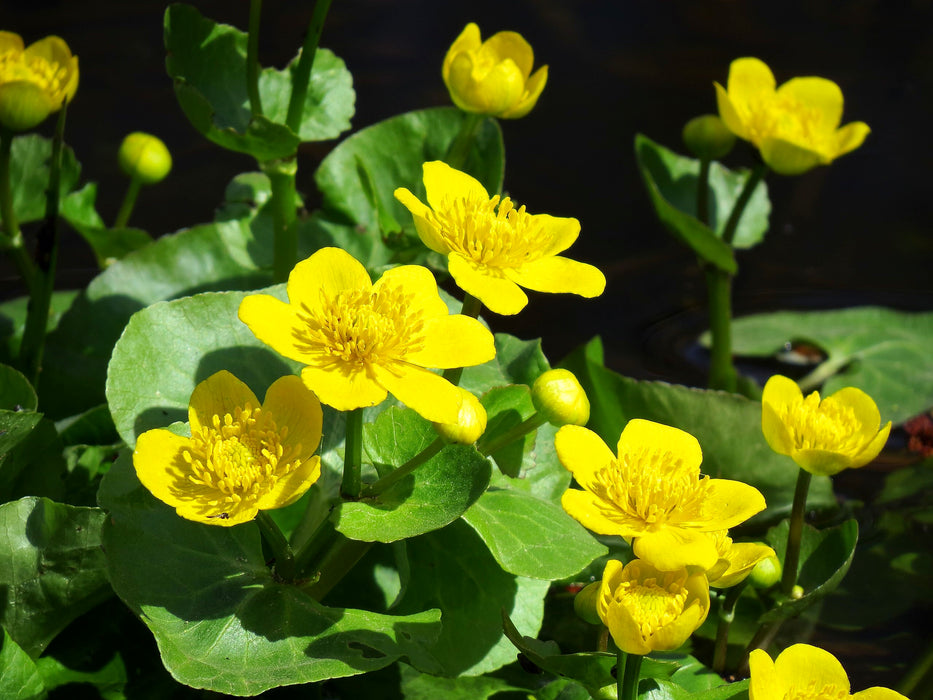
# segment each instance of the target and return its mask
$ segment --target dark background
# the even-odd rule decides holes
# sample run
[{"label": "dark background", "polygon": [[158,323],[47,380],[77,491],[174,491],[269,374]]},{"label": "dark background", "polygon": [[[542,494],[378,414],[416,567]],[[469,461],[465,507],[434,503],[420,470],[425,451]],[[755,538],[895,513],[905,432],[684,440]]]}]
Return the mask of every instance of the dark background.
[{"label": "dark background", "polygon": [[[541,336],[553,362],[596,333],[604,337],[609,365],[630,375],[702,383],[702,370],[683,358],[683,348],[704,325],[705,286],[692,254],[673,240],[655,220],[633,159],[633,137],[639,132],[680,151],[680,130],[689,117],[716,110],[713,80],[725,83],[731,59],[753,54],[772,66],[779,83],[797,75],[819,75],[838,82],[846,98],[844,122],[862,120],[873,128],[863,148],[800,177],[768,176],[773,207],[770,236],[758,248],[740,253],[734,305],[738,314],[762,310],[883,304],[908,310],[933,309],[930,264],[933,259],[933,186],[928,175],[933,155],[933,6],[926,0],[740,2],[736,0],[641,2],[534,0],[443,2],[436,0],[334,0],[321,43],[347,61],[357,91],[355,130],[408,110],[450,104],[439,71],[446,49],[468,21],[479,22],[484,38],[501,29],[519,30],[534,46],[537,65],[548,63],[550,78],[537,107],[525,119],[502,122],[507,150],[506,189],[533,212],[578,217],[583,233],[568,255],[598,265],[608,276],[607,292],[599,299],[533,294],[530,306],[517,317],[493,317],[493,327],[525,337]],[[132,222],[156,235],[210,220],[232,175],[255,167],[250,157],[228,153],[202,138],[183,117],[164,69],[162,17],[166,3],[149,0],[1,1],[0,27],[20,33],[27,44],[50,33],[62,36],[80,58],[81,84],[69,112],[68,139],[83,165],[85,176],[100,183],[98,211],[112,222],[126,185],[116,166],[115,151],[124,134],[139,129],[161,136],[173,153],[176,166],[164,184],[143,190]],[[263,64],[283,67],[301,44],[313,3],[265,0],[260,55]],[[59,286],[82,286],[95,272],[93,258],[82,242],[73,239],[63,253]],[[246,29],[248,1],[204,0],[193,3],[207,16]],[[297,184],[314,208],[313,169],[334,143],[302,146]],[[753,150],[741,141],[727,163],[752,165]],[[11,297],[21,291],[13,273],[5,273],[0,296]]]}]

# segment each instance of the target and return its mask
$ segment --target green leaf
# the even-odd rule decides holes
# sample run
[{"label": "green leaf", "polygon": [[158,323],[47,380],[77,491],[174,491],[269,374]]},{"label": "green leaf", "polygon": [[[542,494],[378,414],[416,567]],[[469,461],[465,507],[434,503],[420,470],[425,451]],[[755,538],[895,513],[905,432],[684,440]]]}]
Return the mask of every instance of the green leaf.
[{"label": "green leaf", "polygon": [[35,663],[31,657],[3,630],[2,644],[0,644],[0,696],[9,700],[38,700],[47,696],[46,689]]},{"label": "green leaf", "polygon": [[462,375],[461,386],[475,394],[480,395],[492,388],[508,384],[522,384],[531,385],[538,376],[551,368],[542,350],[540,339],[525,340],[503,333],[496,333],[495,338],[496,357],[481,365],[465,368]]},{"label": "green leaf", "polygon": [[97,691],[103,700],[123,700],[125,696],[123,690],[127,682],[127,675],[124,663],[119,654],[114,654],[101,668],[94,670],[77,670],[70,668],[58,659],[48,656],[41,657],[36,663],[39,672],[46,688],[51,690],[70,685],[92,685]]},{"label": "green leaf", "polygon": [[401,687],[405,700],[461,700],[486,700],[500,693],[515,692],[527,695],[527,690],[513,685],[502,679],[485,676],[450,678],[442,678],[418,672],[407,666],[402,666],[402,682]]},{"label": "green leaf", "polygon": [[[853,518],[837,526],[818,531],[805,523],[802,536],[797,582],[804,590],[804,597],[783,601],[759,619],[763,623],[796,616],[825,597],[837,588],[850,568],[858,539],[858,524]],[[786,555],[789,521],[784,521],[768,531],[767,539],[783,563]]]},{"label": "green leaf", "polygon": [[816,380],[825,379],[821,393],[825,396],[847,386],[860,388],[872,397],[878,405],[883,420],[899,424],[911,417],[933,407],[933,362],[929,350],[933,343],[933,313],[907,313],[879,307],[863,307],[839,310],[806,312],[775,312],[736,319],[733,324],[733,352],[738,355],[764,357],[780,356],[789,342],[804,341],[822,348],[828,358],[809,375]]},{"label": "green leaf", "polygon": [[75,225],[76,229],[94,251],[99,267],[104,268],[134,251],[144,247],[153,242],[152,237],[145,231],[135,228],[124,228],[114,229],[81,225]]},{"label": "green leaf", "polygon": [[30,411],[12,411],[0,410],[0,503],[28,495],[60,498],[62,494],[65,465],[62,455],[62,445],[53,424],[41,414]]},{"label": "green leaf", "polygon": [[609,551],[558,505],[521,492],[504,489],[490,489],[462,517],[480,536],[504,570],[517,575],[550,580],[566,578],[578,573],[596,559]]},{"label": "green leaf", "polygon": [[34,411],[37,407],[38,398],[28,379],[21,373],[12,367],[5,365],[0,365],[0,409],[18,411],[26,409]]},{"label": "green leaf", "polygon": [[688,690],[671,680],[656,679],[642,680],[639,684],[639,700],[748,700],[748,680],[698,691]]},{"label": "green leaf", "polygon": [[[712,477],[738,480],[756,486],[769,504],[767,510],[753,519],[758,522],[775,520],[787,514],[792,504],[798,469],[790,459],[775,453],[768,447],[761,430],[761,404],[733,394],[685,387],[654,381],[639,381],[616,374],[592,360],[602,351],[600,341],[596,339],[571,353],[562,364],[575,373],[588,395],[592,409],[588,427],[600,435],[613,452],[623,428],[633,418],[647,419],[684,430],[697,438],[703,451],[702,472]],[[836,506],[829,477],[813,477],[807,502],[811,508],[827,508]]]},{"label": "green leaf", "polygon": [[[123,440],[132,448],[141,432],[187,419],[188,402],[196,385],[223,368],[230,371],[249,386],[261,400],[267,387],[279,377],[296,373],[299,365],[280,356],[257,339],[245,324],[238,320],[237,311],[246,292],[225,292],[200,294],[168,302],[156,303],[135,314],[114,349],[109,368],[106,393],[116,428]],[[284,284],[264,291],[285,300]]]},{"label": "green leaf", "polygon": [[102,483],[99,502],[111,513],[104,530],[104,544],[114,590],[154,633],[165,666],[177,680],[192,687],[238,695],[254,695],[276,686],[308,683],[362,673],[390,665],[404,655],[419,654],[419,647],[438,636],[438,610],[419,611],[409,616],[388,616],[360,610],[329,608],[314,601],[298,587],[277,583],[265,565],[258,528],[253,522],[230,528],[209,526],[182,520],[171,508],[153,498],[137,480],[128,452],[115,464]]},{"label": "green leaf", "polygon": [[[374,498],[338,504],[332,517],[337,530],[352,540],[390,542],[429,532],[446,526],[466,511],[481,496],[489,481],[491,466],[474,448],[460,445],[450,445],[417,468],[415,472]],[[413,411],[390,407],[381,413],[374,424],[364,426],[366,448],[369,458],[378,465],[402,466],[438,438],[430,423]]]},{"label": "green leaf", "polygon": [[423,672],[446,676],[467,675],[473,676],[492,671],[514,660],[515,650],[503,635],[500,614],[503,608],[513,617],[523,634],[536,634],[540,627],[543,615],[543,600],[548,588],[547,582],[510,575],[502,570],[473,531],[458,520],[442,530],[432,532],[408,541],[409,562],[413,575],[404,596],[395,609],[399,613],[411,612],[435,605],[442,609],[442,632],[436,643],[423,646],[423,657],[411,662]]},{"label": "green leaf", "polygon": [[104,513],[96,508],[77,507],[55,503],[47,499],[31,497],[0,505],[0,623],[26,652],[34,657],[39,655],[52,639],[74,619],[110,595],[100,537]]}]

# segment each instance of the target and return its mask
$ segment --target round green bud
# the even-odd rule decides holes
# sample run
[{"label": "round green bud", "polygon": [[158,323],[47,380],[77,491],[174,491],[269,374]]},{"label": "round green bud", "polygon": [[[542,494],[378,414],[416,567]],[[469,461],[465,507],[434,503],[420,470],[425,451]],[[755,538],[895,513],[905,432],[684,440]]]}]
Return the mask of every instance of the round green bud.
[{"label": "round green bud", "polygon": [[779,582],[782,576],[782,566],[780,560],[773,555],[758,562],[749,574],[749,581],[754,588],[765,589],[769,588]]},{"label": "round green bud", "polygon": [[168,175],[172,167],[172,159],[168,149],[160,139],[152,135],[141,132],[130,133],[123,141],[118,152],[118,159],[120,167],[129,177],[138,179],[142,184],[154,184],[159,182]]},{"label": "round green bud", "polygon": [[579,591],[574,598],[573,604],[575,613],[583,620],[588,623],[596,625],[603,624],[597,612],[597,601],[599,597],[601,581],[596,581],[589,584]]},{"label": "round green bud", "polygon": [[799,585],[795,585],[792,589],[790,594],[790,598],[794,600],[798,600],[804,597],[805,591],[803,587]]},{"label": "round green bud", "polygon": [[699,158],[707,160],[721,159],[730,153],[736,141],[735,135],[726,126],[719,116],[713,115],[701,115],[690,120],[683,129],[683,140],[690,151]]},{"label": "round green bud", "polygon": [[437,433],[447,442],[465,445],[473,445],[485,431],[487,424],[487,414],[483,406],[473,394],[465,390],[460,389],[462,399],[457,423],[436,423],[432,424]]},{"label": "round green bud", "polygon": [[571,425],[585,425],[589,418],[590,406],[587,396],[573,373],[564,369],[555,369],[544,372],[536,379],[532,387],[532,401],[537,411],[550,423],[556,426]]}]

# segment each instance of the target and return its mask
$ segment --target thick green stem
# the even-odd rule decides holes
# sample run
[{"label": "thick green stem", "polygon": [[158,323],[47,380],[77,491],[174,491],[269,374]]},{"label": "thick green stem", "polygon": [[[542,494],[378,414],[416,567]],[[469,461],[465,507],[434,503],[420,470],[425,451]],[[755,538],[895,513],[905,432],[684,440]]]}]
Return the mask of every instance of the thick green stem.
[{"label": "thick green stem", "polygon": [[738,376],[733,364],[731,342],[731,309],[732,275],[711,265],[705,269],[707,283],[711,340],[710,368],[708,384],[710,388],[731,392],[737,391]]},{"label": "thick green stem", "polygon": [[719,610],[719,620],[714,651],[713,670],[721,675],[725,668],[729,633],[732,622],[734,618],[736,605],[747,582],[742,582],[728,589],[721,602]]},{"label": "thick green stem", "polygon": [[448,165],[455,169],[462,170],[465,165],[474,141],[477,132],[486,116],[480,114],[465,113],[465,117],[462,123],[461,128],[450,147],[447,154],[446,161]]},{"label": "thick green stem", "polygon": [[259,80],[260,66],[258,56],[259,34],[262,4],[262,0],[251,0],[250,7],[247,52],[247,89],[250,105],[251,113],[254,117],[262,114],[262,105],[259,90]]},{"label": "thick green stem", "polygon": [[708,183],[710,167],[710,160],[705,158],[700,158],[700,167],[697,185],[697,197],[696,208],[698,220],[705,225],[709,226],[708,205],[708,196],[709,188]]},{"label": "thick green stem", "polygon": [[617,683],[617,694],[618,700],[637,700],[637,692],[641,666],[644,657],[636,654],[628,654],[618,649],[617,656],[617,665],[616,669]]},{"label": "thick green stem", "polygon": [[364,489],[362,493],[363,497],[375,496],[385,491],[413,472],[417,468],[439,453],[447,444],[443,438],[438,437],[423,450],[401,466]]},{"label": "thick green stem", "polygon": [[341,487],[341,495],[344,499],[357,500],[360,496],[362,488],[361,475],[362,451],[362,431],[363,421],[362,408],[357,408],[346,413],[346,430],[344,468]]},{"label": "thick green stem", "polygon": [[3,223],[3,234],[0,238],[0,247],[9,251],[30,293],[33,291],[33,264],[26,250],[25,245],[14,209],[10,171],[12,142],[14,137],[13,132],[8,129],[0,127],[0,217]]},{"label": "thick green stem", "polygon": [[788,540],[782,574],[781,589],[785,595],[790,595],[796,583],[805,513],[807,496],[812,474],[800,468],[798,473],[789,527]]},{"label": "thick green stem", "polygon": [[313,11],[305,41],[302,47],[298,63],[292,75],[292,91],[287,111],[286,124],[295,134],[299,134],[306,100],[313,63],[331,0],[317,0]]},{"label": "thick green stem", "polygon": [[[465,291],[460,313],[459,314],[473,318],[477,318],[482,308],[482,302]],[[443,373],[443,377],[455,385],[459,385],[463,370],[462,367],[446,369]]]},{"label": "thick green stem", "polygon": [[259,511],[256,520],[263,538],[271,549],[275,558],[275,571],[279,578],[286,582],[294,581],[296,573],[294,555],[288,542],[283,533],[268,513],[264,511]]},{"label": "thick green stem", "polygon": [[535,412],[532,416],[498,436],[487,444],[480,443],[479,448],[480,453],[486,456],[493,454],[518,439],[535,430],[548,421],[542,413]]},{"label": "thick green stem", "polygon": [[272,199],[271,203],[273,218],[274,244],[273,278],[275,282],[286,282],[291,271],[297,262],[297,230],[294,225],[296,218],[296,191],[295,180],[297,165],[295,157],[263,165],[263,169],[270,178]]},{"label": "thick green stem", "polygon": [[[930,689],[933,688],[933,666],[933,643],[926,647],[923,653],[903,677],[896,689],[900,693],[906,697],[910,697],[920,700],[931,697]],[[924,695],[918,695],[920,689],[924,689]]]},{"label": "thick green stem", "polygon": [[113,226],[114,229],[124,228],[127,224],[134,208],[141,186],[141,180],[137,177],[131,177],[127,190],[118,213],[115,218]]},{"label": "thick green stem", "polygon": [[375,543],[351,540],[337,532],[335,541],[325,555],[317,568],[319,575],[318,580],[306,590],[309,595],[316,600],[320,601],[355,565]]},{"label": "thick green stem", "polygon": [[296,543],[300,542],[294,556],[296,571],[300,574],[317,555],[327,547],[331,546],[336,536],[336,530],[330,518],[326,517],[316,528],[312,534],[300,540],[293,539]]},{"label": "thick green stem", "polygon": [[739,222],[750,199],[754,191],[765,175],[768,169],[764,163],[761,163],[752,170],[749,174],[742,191],[731,212],[723,232],[722,238],[725,243],[732,247]]}]

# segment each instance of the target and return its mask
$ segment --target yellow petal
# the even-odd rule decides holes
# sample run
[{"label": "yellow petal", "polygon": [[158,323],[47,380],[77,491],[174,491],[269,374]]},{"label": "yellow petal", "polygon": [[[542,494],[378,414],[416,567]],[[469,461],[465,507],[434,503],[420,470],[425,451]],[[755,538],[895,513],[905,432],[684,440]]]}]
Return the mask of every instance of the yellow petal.
[{"label": "yellow petal", "polygon": [[714,83],[716,93],[719,115],[729,130],[734,133],[737,137],[747,140],[752,139],[746,126],[745,121],[740,115],[726,90],[718,83]]},{"label": "yellow petal", "polygon": [[648,638],[647,645],[654,651],[671,651],[683,645],[705,619],[708,611],[708,603],[705,607],[698,602],[695,602],[685,609],[683,613],[667,624],[662,626]]},{"label": "yellow petal", "polygon": [[727,562],[728,567],[714,578],[710,576],[710,585],[719,588],[725,588],[733,586],[744,580],[751,572],[757,563],[775,555],[774,549],[765,545],[756,543],[733,543],[729,549]]},{"label": "yellow petal", "polygon": [[633,550],[636,556],[662,571],[676,571],[689,566],[697,566],[705,571],[714,567],[719,558],[715,545],[710,538],[698,530],[681,529],[674,527],[664,527],[652,532],[646,532],[634,539]]},{"label": "yellow petal", "polygon": [[608,560],[605,566],[600,585],[599,593],[597,597],[597,614],[605,625],[608,617],[608,610],[614,598],[613,593],[623,580],[623,575],[624,565],[621,561],[615,560]]},{"label": "yellow petal", "polygon": [[561,496],[561,505],[568,514],[592,532],[605,535],[618,535],[624,537],[633,537],[643,534],[643,523],[628,518],[620,511],[588,491],[573,489],[569,489]]},{"label": "yellow petal", "polygon": [[189,402],[189,422],[193,434],[199,432],[202,427],[212,427],[214,416],[219,416],[222,422],[225,415],[238,416],[238,409],[243,409],[248,405],[253,409],[260,408],[260,402],[246,384],[226,370],[221,370],[198,384],[191,395]]},{"label": "yellow petal", "polygon": [[313,313],[330,309],[328,301],[332,299],[341,291],[355,289],[367,290],[371,288],[372,282],[364,266],[343,249],[331,247],[320,249],[305,260],[298,263],[291,272],[287,284],[288,297],[292,305],[303,305]]},{"label": "yellow petal", "polygon": [[428,215],[431,210],[406,188],[397,188],[394,193],[395,198],[405,206],[412,215],[416,230],[423,243],[432,250],[446,256],[451,250],[435,225],[431,221]]},{"label": "yellow petal", "polygon": [[321,357],[321,351],[298,342],[294,331],[299,330],[306,325],[299,319],[296,307],[269,295],[253,294],[245,297],[239,306],[238,317],[252,332],[258,339],[285,357],[304,363],[317,363]]},{"label": "yellow petal", "polygon": [[[651,421],[640,419],[632,419],[624,428],[618,443],[618,453],[620,457],[626,453],[637,453],[644,449],[653,450],[662,445],[668,451],[672,453],[686,467],[690,469],[696,469],[698,474],[700,465],[702,461],[702,451],[696,438],[683,430]],[[722,527],[710,529],[727,529]]]},{"label": "yellow petal", "polygon": [[[319,400],[305,385],[302,379],[291,374],[276,380],[267,390],[262,407],[261,416],[273,420],[280,431],[283,426],[289,427],[287,434],[281,443],[287,455],[290,449],[296,450],[293,457],[305,462],[316,450],[321,440],[323,415]],[[300,444],[300,452],[296,449]],[[267,509],[260,505],[260,509]]]},{"label": "yellow petal", "polygon": [[804,173],[821,164],[827,164],[833,159],[811,149],[779,138],[765,138],[759,145],[761,155],[766,164],[778,174],[787,175],[796,175]]},{"label": "yellow petal", "polygon": [[491,360],[495,355],[494,337],[477,319],[459,315],[449,315],[425,321],[421,346],[417,351],[406,354],[405,360],[419,366],[442,369],[473,366]]},{"label": "yellow petal", "polygon": [[140,481],[156,498],[173,507],[177,507],[182,502],[181,497],[185,492],[179,489],[206,490],[186,480],[187,464],[183,458],[183,452],[190,447],[190,439],[179,436],[165,429],[153,429],[145,432],[138,437],[133,457],[134,468]]},{"label": "yellow petal", "polygon": [[843,470],[852,466],[852,458],[848,455],[827,449],[810,448],[796,450],[790,455],[798,466],[811,474],[819,476],[831,476]]},{"label": "yellow petal", "polygon": [[448,256],[448,270],[459,287],[481,301],[489,309],[495,313],[506,315],[514,315],[523,309],[528,303],[527,297],[516,284],[504,276],[501,272],[477,264],[455,251]]},{"label": "yellow petal", "polygon": [[475,51],[479,49],[481,45],[481,34],[478,26],[474,23],[469,23],[450,47],[445,57],[442,67],[442,76],[445,82],[448,82],[450,70],[450,65],[456,56],[461,53],[466,52]]},{"label": "yellow petal", "polygon": [[804,399],[802,393],[796,382],[782,375],[773,375],[766,383],[762,395],[762,404],[772,404],[780,413],[783,407],[791,406],[800,402]]},{"label": "yellow petal", "polygon": [[345,411],[379,404],[387,397],[387,391],[366,368],[355,364],[339,362],[332,362],[321,366],[308,366],[302,369],[301,378],[305,385],[318,396],[321,402],[338,410]]},{"label": "yellow petal", "polygon": [[546,65],[541,67],[531,75],[526,83],[524,93],[519,101],[512,107],[503,112],[499,116],[503,118],[514,119],[523,117],[534,108],[546,84],[548,75],[548,66]]},{"label": "yellow petal", "polygon": [[739,481],[723,479],[709,479],[706,496],[702,510],[703,520],[699,522],[681,522],[680,525],[697,527],[707,532],[732,528],[765,509],[766,503],[762,494],[754,487]]},{"label": "yellow petal", "polygon": [[852,700],[909,700],[907,697],[891,689],[879,687],[874,687],[855,693],[851,696]]},{"label": "yellow petal", "polygon": [[869,126],[863,122],[854,122],[846,125],[836,131],[835,136],[835,156],[837,157],[849,152],[861,146],[867,136],[871,132]]},{"label": "yellow petal", "polygon": [[804,688],[810,683],[819,688],[830,686],[847,693],[851,690],[846,672],[840,662],[830,653],[817,647],[806,644],[795,644],[784,650],[774,661],[775,675],[786,688],[792,684]]},{"label": "yellow petal", "polygon": [[591,491],[596,487],[594,476],[597,471],[604,468],[614,460],[615,456],[602,439],[595,432],[580,426],[568,425],[560,428],[555,437],[555,448],[561,464],[572,473],[577,482],[584,488]]},{"label": "yellow petal", "polygon": [[446,203],[460,198],[486,201],[490,199],[486,190],[480,182],[471,176],[452,167],[441,161],[431,161],[423,163],[423,180],[426,192],[427,203],[434,211],[444,211]]},{"label": "yellow petal", "polygon": [[20,35],[13,32],[5,31],[0,31],[0,52],[12,51],[21,52],[24,50],[24,43]]},{"label": "yellow petal", "polygon": [[446,317],[449,313],[449,309],[439,295],[436,282],[432,273],[426,267],[415,265],[404,265],[387,270],[373,286],[373,293],[378,294],[385,290],[398,290],[405,295],[410,311],[420,311],[424,318]]},{"label": "yellow petal", "polygon": [[518,33],[511,31],[502,31],[495,34],[484,42],[480,51],[481,57],[486,55],[495,62],[500,62],[510,58],[520,71],[524,81],[528,79],[532,69],[534,61],[533,50],[529,43]]},{"label": "yellow petal", "polygon": [[510,280],[525,288],[540,292],[555,293],[572,293],[589,298],[601,295],[605,289],[606,280],[602,272],[594,266],[559,256],[553,256],[532,261],[518,268],[505,269],[504,273]]},{"label": "yellow petal", "polygon": [[254,502],[250,500],[243,500],[235,504],[225,504],[221,507],[212,506],[206,503],[206,498],[193,498],[180,503],[176,508],[176,512],[180,517],[205,524],[223,527],[229,527],[251,521],[255,518],[258,512]]},{"label": "yellow petal", "polygon": [[852,468],[855,468],[863,466],[874,460],[886,444],[892,425],[890,420],[878,433],[864,449],[853,460]]},{"label": "yellow petal", "polygon": [[727,91],[732,102],[741,113],[749,104],[767,97],[775,92],[776,81],[770,68],[763,62],[756,58],[747,57],[734,60],[730,65],[727,86]]},{"label": "yellow petal", "polygon": [[457,423],[462,399],[457,387],[444,378],[425,369],[399,362],[372,367],[373,372],[381,385],[400,401],[431,422]]},{"label": "yellow petal", "polygon": [[837,84],[830,80],[818,77],[800,77],[789,80],[777,89],[777,97],[785,99],[792,103],[798,103],[806,109],[808,122],[817,132],[835,130],[841,122],[843,110],[843,95]]},{"label": "yellow petal", "polygon": [[256,501],[255,505],[258,510],[271,510],[287,506],[298,500],[318,479],[321,473],[321,465],[319,456],[315,455],[302,462],[298,468],[276,481],[275,486],[267,491]]},{"label": "yellow petal", "polygon": [[749,656],[749,667],[750,673],[749,696],[750,700],[784,700],[787,687],[781,684],[776,675],[773,662],[767,652],[761,649],[754,649]]},{"label": "yellow petal", "polygon": [[525,79],[519,67],[510,59],[506,59],[493,67],[480,81],[470,84],[469,91],[465,93],[464,98],[469,100],[471,104],[480,108],[475,111],[496,116],[500,115],[518,103],[524,94],[525,86]]},{"label": "yellow petal", "polygon": [[789,429],[776,410],[780,405],[765,401],[762,406],[762,431],[768,445],[776,453],[789,456],[793,454],[796,448]]},{"label": "yellow petal", "polygon": [[627,653],[642,656],[649,654],[653,650],[642,634],[641,627],[628,609],[621,605],[616,604],[609,607],[605,623],[608,628],[613,640],[618,648]]},{"label": "yellow petal", "polygon": [[541,230],[541,246],[538,253],[545,258],[562,252],[571,246],[579,236],[580,228],[579,220],[571,217],[558,217],[545,214],[531,215],[532,226],[539,226]]},{"label": "yellow petal", "polygon": [[862,390],[854,387],[845,387],[828,396],[821,402],[821,406],[834,411],[849,409],[854,414],[854,418],[857,424],[857,433],[864,441],[870,441],[878,432],[881,422],[880,413],[873,399]]}]

